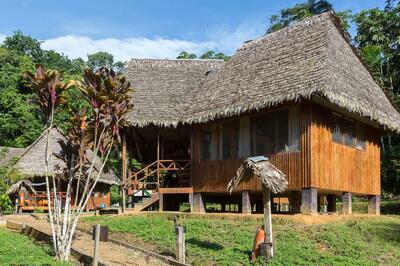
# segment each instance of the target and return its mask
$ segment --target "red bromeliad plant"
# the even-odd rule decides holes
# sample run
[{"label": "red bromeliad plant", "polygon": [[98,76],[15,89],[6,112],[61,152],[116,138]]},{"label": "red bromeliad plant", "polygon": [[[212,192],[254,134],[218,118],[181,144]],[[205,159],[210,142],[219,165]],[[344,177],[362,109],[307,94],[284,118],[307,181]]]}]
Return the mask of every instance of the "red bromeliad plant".
[{"label": "red bromeliad plant", "polygon": [[[55,155],[65,162],[64,173],[64,179],[67,183],[67,195],[65,204],[49,204],[49,210],[52,206],[55,219],[51,220],[56,253],[59,259],[66,261],[69,257],[72,240],[79,218],[87,203],[103,171],[111,151],[121,139],[119,133],[126,124],[126,114],[134,107],[129,101],[130,83],[121,75],[116,75],[114,71],[106,68],[102,68],[94,72],[85,69],[83,82],[72,81],[71,85],[77,86],[85,99],[89,104],[91,108],[79,111],[75,110],[70,121],[70,125],[65,141],[59,141],[63,151]],[[36,86],[31,80],[30,86],[42,87],[34,91],[38,96],[40,106],[49,107],[43,99],[48,99],[46,94],[48,90],[44,89],[44,84]],[[51,105],[50,112],[43,109],[45,117],[51,118],[54,112],[54,108],[57,104],[57,97],[63,98],[56,93],[56,98],[50,95]],[[73,183],[76,183],[74,206],[71,206],[71,192]],[[61,84],[57,83],[60,88],[64,88]]]}]

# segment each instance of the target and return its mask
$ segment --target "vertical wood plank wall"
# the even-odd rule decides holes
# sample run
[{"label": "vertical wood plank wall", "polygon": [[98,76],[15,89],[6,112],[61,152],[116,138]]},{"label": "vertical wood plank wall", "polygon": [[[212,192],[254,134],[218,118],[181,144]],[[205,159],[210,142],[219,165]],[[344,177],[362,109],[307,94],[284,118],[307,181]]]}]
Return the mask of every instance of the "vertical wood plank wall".
[{"label": "vertical wood plank wall", "polygon": [[[289,190],[300,190],[305,187],[315,187],[322,191],[342,192],[347,191],[357,194],[370,195],[380,195],[380,147],[379,140],[380,131],[370,126],[365,126],[365,135],[367,142],[367,147],[364,151],[333,142],[330,127],[330,110],[305,100],[301,105],[300,122],[300,152],[280,153],[269,156],[272,163],[280,169],[288,176]],[[227,160],[214,160],[200,161],[200,149],[201,145],[200,132],[201,125],[193,125],[193,162],[192,183],[194,192],[207,192],[226,193],[229,180],[234,176],[243,159]],[[261,190],[261,183],[255,178],[250,181],[241,185],[237,190]]]},{"label": "vertical wood plank wall", "polygon": [[369,126],[365,126],[366,150],[359,150],[355,148],[333,142],[331,131],[329,125],[329,117],[331,117],[331,110],[318,105],[313,105],[313,121],[311,131],[311,186],[321,189],[340,191],[347,191],[360,194],[375,195],[380,194],[380,147],[379,140],[380,138],[378,129]]},{"label": "vertical wood plank wall", "polygon": [[[206,192],[227,193],[227,184],[236,173],[237,169],[242,163],[245,158],[230,160],[212,160],[200,161],[200,151],[201,143],[200,134],[202,125],[194,125],[193,136],[193,167],[192,184],[194,192]],[[303,184],[303,167],[308,164],[302,158],[306,155],[299,151],[297,152],[288,152],[269,155],[270,161],[288,176],[289,186],[289,190],[298,190],[302,188]],[[254,178],[248,182],[243,183],[238,189],[238,191],[245,190],[252,190],[261,191],[262,189],[261,183],[255,178]],[[310,138],[302,135],[308,134],[308,130],[311,123],[311,117],[306,124],[301,126],[300,151],[308,144],[308,142],[303,143],[303,139],[306,140]],[[302,114],[300,117],[307,116]],[[308,108],[304,111],[308,112]],[[211,123],[216,125],[216,122]]]}]

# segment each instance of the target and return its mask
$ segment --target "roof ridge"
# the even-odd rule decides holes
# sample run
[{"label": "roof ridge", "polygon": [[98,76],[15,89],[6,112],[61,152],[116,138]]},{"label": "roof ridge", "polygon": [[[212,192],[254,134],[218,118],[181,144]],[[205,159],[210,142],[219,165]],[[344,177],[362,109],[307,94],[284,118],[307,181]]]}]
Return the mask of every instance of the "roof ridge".
[{"label": "roof ridge", "polygon": [[300,21],[293,23],[293,24],[276,31],[272,32],[260,37],[250,41],[245,42],[241,47],[237,50],[238,52],[245,49],[266,39],[286,34],[290,32],[299,28],[313,24],[329,18],[329,19],[333,17],[337,17],[334,11],[330,10],[319,14],[308,17]]}]

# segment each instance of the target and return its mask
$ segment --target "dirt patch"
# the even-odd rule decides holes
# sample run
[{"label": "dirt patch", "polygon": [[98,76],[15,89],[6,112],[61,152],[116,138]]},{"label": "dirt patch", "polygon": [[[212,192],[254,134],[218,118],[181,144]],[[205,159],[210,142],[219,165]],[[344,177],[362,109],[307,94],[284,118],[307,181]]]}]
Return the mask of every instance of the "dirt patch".
[{"label": "dirt patch", "polygon": [[[145,254],[141,252],[130,249],[119,245],[114,244],[110,242],[101,242],[100,247],[100,260],[101,260],[112,265],[170,265],[164,261]],[[7,217],[7,220],[28,224],[32,227],[45,232],[50,233],[51,231],[50,227],[46,221],[40,220],[35,219],[29,215],[15,215]],[[94,241],[92,239],[91,235],[84,233],[80,231],[77,231],[74,238],[73,247],[77,248],[83,251],[88,254],[92,254],[93,252]]]}]

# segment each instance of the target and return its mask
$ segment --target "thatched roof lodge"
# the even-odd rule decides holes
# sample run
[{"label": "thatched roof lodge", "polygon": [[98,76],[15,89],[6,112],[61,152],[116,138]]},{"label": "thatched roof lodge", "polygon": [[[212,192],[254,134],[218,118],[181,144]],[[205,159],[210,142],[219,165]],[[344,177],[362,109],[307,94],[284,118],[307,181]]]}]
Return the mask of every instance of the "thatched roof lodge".
[{"label": "thatched roof lodge", "polygon": [[135,106],[129,121],[132,125],[141,127],[149,125],[175,126],[179,124],[203,123],[225,117],[229,117],[278,105],[285,102],[305,99],[322,98],[337,106],[372,120],[384,128],[400,132],[400,115],[391,104],[383,91],[374,81],[370,73],[361,60],[357,52],[351,46],[340,24],[340,19],[332,11],[306,19],[291,26],[246,43],[226,62],[219,60],[197,60],[133,59],[127,64],[126,75],[136,90],[132,96]]},{"label": "thatched roof lodge", "polygon": [[[149,179],[154,185],[154,179],[161,198],[159,208],[178,211],[180,203],[190,200],[192,211],[205,211],[204,202],[218,203],[223,211],[226,204],[236,204],[245,213],[260,209],[262,183],[254,178],[241,182],[230,196],[226,189],[229,181],[247,157],[266,156],[270,164],[287,176],[288,186],[284,192],[273,196],[289,198],[291,212],[317,213],[321,202],[328,202],[328,212],[336,211],[336,196],[343,196],[343,212],[351,212],[351,195],[361,195],[370,197],[370,213],[379,213],[380,177],[380,137],[388,131],[400,132],[400,115],[374,79],[356,51],[351,45],[340,23],[340,19],[331,11],[305,19],[286,28],[245,43],[228,61],[210,60],[188,60],[132,59],[127,65],[125,74],[135,91],[131,94],[135,108],[129,115],[130,127],[125,130],[128,155],[139,160],[145,166],[140,171],[131,167],[127,182],[133,191],[147,186]],[[185,167],[177,166],[177,159],[185,161]],[[168,172],[177,171],[176,176]]]}]

